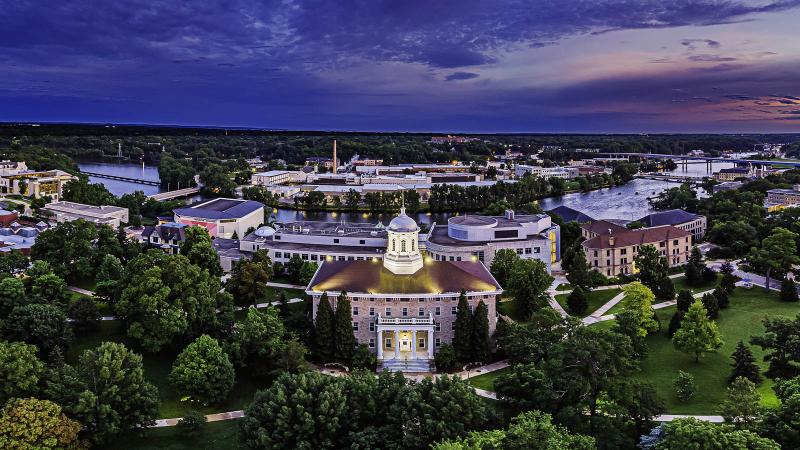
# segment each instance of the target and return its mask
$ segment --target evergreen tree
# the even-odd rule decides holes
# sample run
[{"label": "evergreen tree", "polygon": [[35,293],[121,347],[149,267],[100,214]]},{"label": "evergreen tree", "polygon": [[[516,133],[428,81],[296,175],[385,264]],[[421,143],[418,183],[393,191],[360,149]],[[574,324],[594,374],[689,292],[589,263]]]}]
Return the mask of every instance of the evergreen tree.
[{"label": "evergreen tree", "polygon": [[691,251],[691,253],[685,268],[685,273],[687,284],[691,286],[695,286],[699,285],[702,279],[703,271],[705,269],[705,265],[703,261],[702,255],[698,247],[694,246]]},{"label": "evergreen tree", "polygon": [[718,302],[717,297],[710,293],[707,293],[702,296],[702,303],[705,309],[707,310],[709,318],[714,319],[719,318],[719,306]]},{"label": "evergreen tree", "polygon": [[567,307],[570,314],[576,316],[584,315],[588,307],[588,303],[586,290],[580,286],[576,286],[568,296],[567,299]]},{"label": "evergreen tree", "polygon": [[677,304],[676,306],[678,311],[684,312],[688,311],[689,307],[693,304],[695,300],[690,290],[681,290],[677,298]]},{"label": "evergreen tree", "polygon": [[756,363],[756,361],[750,349],[740,339],[731,357],[733,359],[732,370],[728,378],[728,383],[731,383],[739,377],[743,377],[756,384],[760,383],[762,379],[759,368]]},{"label": "evergreen tree", "polygon": [[677,310],[673,315],[670,321],[668,328],[668,335],[671,339],[680,327],[685,313],[684,311]]},{"label": "evergreen tree", "polygon": [[685,353],[692,354],[695,358],[695,362],[699,362],[699,358],[703,353],[716,351],[721,347],[723,343],[715,322],[708,318],[708,312],[699,300],[694,302],[687,312],[682,321],[680,327],[672,339],[676,348]]},{"label": "evergreen tree", "polygon": [[702,280],[707,283],[712,283],[716,281],[717,276],[716,272],[712,269],[708,267],[704,267],[702,271]]},{"label": "evergreen tree", "polygon": [[639,270],[638,276],[642,284],[648,287],[654,293],[658,291],[663,278],[669,277],[669,267],[667,261],[654,246],[649,245],[642,245],[634,258],[635,265]]},{"label": "evergreen tree", "polygon": [[794,281],[787,279],[783,279],[781,286],[780,297],[782,301],[787,302],[797,302],[800,298],[798,297],[797,288]]},{"label": "evergreen tree", "polygon": [[346,292],[342,291],[339,296],[336,303],[334,337],[334,356],[336,360],[348,363],[352,360],[356,345],[356,340],[353,331],[353,325],[351,305]]},{"label": "evergreen tree", "polygon": [[720,309],[724,309],[728,307],[730,303],[729,296],[728,292],[720,286],[712,292],[713,296],[717,299],[717,303]]},{"label": "evergreen tree", "polygon": [[453,344],[458,360],[464,362],[468,361],[472,354],[471,331],[471,315],[465,292],[462,290],[459,299],[457,310],[453,340]]},{"label": "evergreen tree", "polygon": [[281,290],[279,294],[278,301],[278,309],[282,318],[285,320],[289,317],[289,305],[287,296],[285,290]]},{"label": "evergreen tree", "polygon": [[590,267],[586,259],[583,251],[576,251],[572,257],[568,275],[567,274],[567,279],[574,288],[580,287],[584,289],[590,288],[592,284],[591,282]]},{"label": "evergreen tree", "polygon": [[672,279],[668,277],[663,277],[659,283],[657,292],[655,292],[657,299],[663,301],[667,301],[671,300],[675,298],[675,291]]},{"label": "evergreen tree", "polygon": [[471,333],[472,361],[487,362],[489,359],[491,349],[490,346],[489,325],[488,314],[488,308],[484,302],[480,301],[472,316],[471,325]]},{"label": "evergreen tree", "polygon": [[720,287],[722,288],[729,294],[733,293],[737,279],[737,277],[730,273],[723,273],[722,277],[720,280]]},{"label": "evergreen tree", "polygon": [[323,362],[327,362],[333,360],[334,350],[334,335],[333,330],[334,318],[332,309],[326,293],[323,293],[320,299],[315,320],[315,352],[317,357]]}]

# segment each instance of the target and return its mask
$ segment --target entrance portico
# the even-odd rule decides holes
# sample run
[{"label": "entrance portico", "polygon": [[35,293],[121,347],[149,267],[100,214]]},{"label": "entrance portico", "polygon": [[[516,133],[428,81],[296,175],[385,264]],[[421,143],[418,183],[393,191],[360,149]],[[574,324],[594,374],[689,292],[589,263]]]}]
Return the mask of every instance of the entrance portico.
[{"label": "entrance portico", "polygon": [[378,340],[377,353],[378,360],[419,360],[428,361],[433,359],[434,355],[433,335],[434,331],[434,325],[433,316],[418,318],[399,317],[395,318],[385,317],[378,315],[376,327]]}]

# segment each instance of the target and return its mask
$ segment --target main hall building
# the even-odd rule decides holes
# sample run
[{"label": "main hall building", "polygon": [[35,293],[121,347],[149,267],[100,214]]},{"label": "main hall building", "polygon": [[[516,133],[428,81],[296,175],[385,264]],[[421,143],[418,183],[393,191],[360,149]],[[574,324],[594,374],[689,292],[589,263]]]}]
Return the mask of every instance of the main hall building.
[{"label": "main hall building", "polygon": [[322,294],[326,293],[335,310],[338,295],[344,291],[350,300],[354,334],[359,344],[365,344],[376,353],[382,368],[410,372],[427,372],[432,369],[434,355],[442,343],[452,343],[458,300],[462,289],[466,292],[467,299],[472,310],[482,301],[488,306],[489,332],[493,335],[496,325],[495,301],[502,289],[483,263],[477,260],[461,261],[437,261],[423,255],[418,246],[419,228],[414,220],[405,214],[404,208],[398,217],[394,218],[387,227],[387,246],[383,259],[336,261],[323,261],[305,291],[313,299],[314,319]]}]

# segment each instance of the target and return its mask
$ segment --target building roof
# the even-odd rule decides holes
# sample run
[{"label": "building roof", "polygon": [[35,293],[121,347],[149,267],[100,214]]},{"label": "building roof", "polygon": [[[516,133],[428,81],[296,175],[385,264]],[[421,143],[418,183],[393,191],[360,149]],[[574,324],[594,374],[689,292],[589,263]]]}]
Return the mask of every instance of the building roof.
[{"label": "building roof", "polygon": [[547,211],[558,216],[562,218],[566,222],[575,221],[581,223],[589,222],[595,220],[592,217],[582,212],[566,206],[562,205]]},{"label": "building roof", "polygon": [[224,219],[237,219],[245,216],[264,207],[262,203],[251,200],[216,198],[218,199],[207,200],[195,203],[186,207],[177,208],[172,211],[177,215],[215,220]]},{"label": "building roof", "polygon": [[401,208],[400,214],[392,219],[389,224],[387,228],[391,231],[396,232],[415,232],[420,230],[415,220],[405,214],[405,208]]},{"label": "building roof", "polygon": [[653,227],[665,225],[676,225],[694,221],[698,219],[701,216],[679,209],[674,209],[652,213],[637,220],[642,223],[647,227]]},{"label": "building roof", "polygon": [[611,238],[615,239],[613,247],[625,247],[637,245],[651,244],[671,239],[677,239],[691,236],[691,233],[680,229],[670,225],[632,230],[614,231],[610,234],[607,231],[583,242],[582,245],[587,248],[605,248],[612,247],[611,242]]},{"label": "building roof", "polygon": [[581,225],[581,228],[591,233],[596,234],[608,234],[610,229],[614,233],[625,231],[628,229],[624,226],[607,220],[598,220],[590,222]]},{"label": "building roof", "polygon": [[750,173],[750,169],[746,168],[724,168],[717,171],[720,173],[739,173],[746,174]]},{"label": "building roof", "polygon": [[174,223],[170,222],[156,226],[145,226],[141,236],[147,237],[148,241],[154,232],[164,241],[177,240],[182,243],[185,239],[185,230],[188,226],[184,224]]},{"label": "building roof", "polygon": [[320,292],[327,291],[355,293],[384,294],[428,294],[459,293],[462,289],[468,292],[489,292],[501,290],[501,287],[482,263],[469,261],[428,261],[414,275],[397,275],[385,268],[381,261],[326,261],[320,267],[308,286],[309,290]]},{"label": "building roof", "polygon": [[283,170],[269,170],[271,171],[262,172],[254,174],[256,176],[271,177],[283,175],[288,174],[292,173],[291,172]]}]

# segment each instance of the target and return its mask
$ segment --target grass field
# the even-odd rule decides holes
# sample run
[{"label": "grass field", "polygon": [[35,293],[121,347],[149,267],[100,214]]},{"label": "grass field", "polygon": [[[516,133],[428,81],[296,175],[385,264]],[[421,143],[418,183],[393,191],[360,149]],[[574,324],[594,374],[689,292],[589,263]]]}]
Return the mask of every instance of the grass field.
[{"label": "grass field", "polygon": [[497,302],[497,309],[500,314],[505,315],[509,317],[515,321],[522,321],[522,315],[520,310],[520,306],[515,299],[511,298],[504,298],[503,301]]},{"label": "grass field", "polygon": [[717,274],[717,278],[711,282],[703,281],[697,286],[688,286],[685,277],[678,277],[672,279],[676,295],[682,290],[687,289],[691,290],[693,293],[697,293],[716,288],[717,283],[720,278],[719,274]]},{"label": "grass field", "polygon": [[571,284],[567,283],[563,284],[559,284],[556,288],[557,291],[564,291],[571,290],[572,288]]},{"label": "grass field", "polygon": [[499,370],[478,376],[474,376],[469,379],[469,383],[473,386],[477,388],[486,390],[490,391],[494,391],[494,380],[498,377],[511,371],[511,367],[507,367]]},{"label": "grass field", "polygon": [[[718,324],[724,343],[723,347],[716,353],[706,355],[696,364],[693,357],[676,350],[666,335],[666,328],[676,308],[672,307],[657,311],[664,328],[664,332],[647,337],[649,356],[643,361],[641,374],[636,375],[653,383],[656,387],[659,394],[667,401],[667,412],[681,414],[716,414],[718,405],[725,397],[726,380],[731,368],[730,356],[739,340],[748,343],[751,336],[763,334],[762,320],[767,317],[785,316],[794,317],[800,310],[800,304],[780,302],[776,293],[767,294],[762,290],[745,290],[738,287],[731,297],[731,306],[721,312]],[[685,404],[681,403],[675,398],[672,383],[679,369],[694,374],[696,386],[695,398]],[[772,382],[766,379],[759,387],[763,405],[775,404],[777,400],[771,388]],[[759,347],[750,346],[756,358],[760,363],[763,353]],[[764,369],[766,364],[761,363]]]},{"label": "grass field", "polygon": [[156,428],[147,430],[144,435],[134,434],[121,435],[117,440],[101,448],[105,449],[148,450],[204,450],[209,449],[230,450],[243,448],[243,444],[239,440],[238,428],[240,421],[236,420],[223,421],[207,423],[203,431],[194,437],[185,436],[179,428],[173,427]]},{"label": "grass field", "polygon": [[[588,306],[586,312],[582,315],[588,316],[621,292],[621,289],[616,288],[612,289],[594,290],[588,293],[587,298]],[[560,294],[555,296],[555,298],[564,309],[568,311],[567,300],[569,294]]]}]

